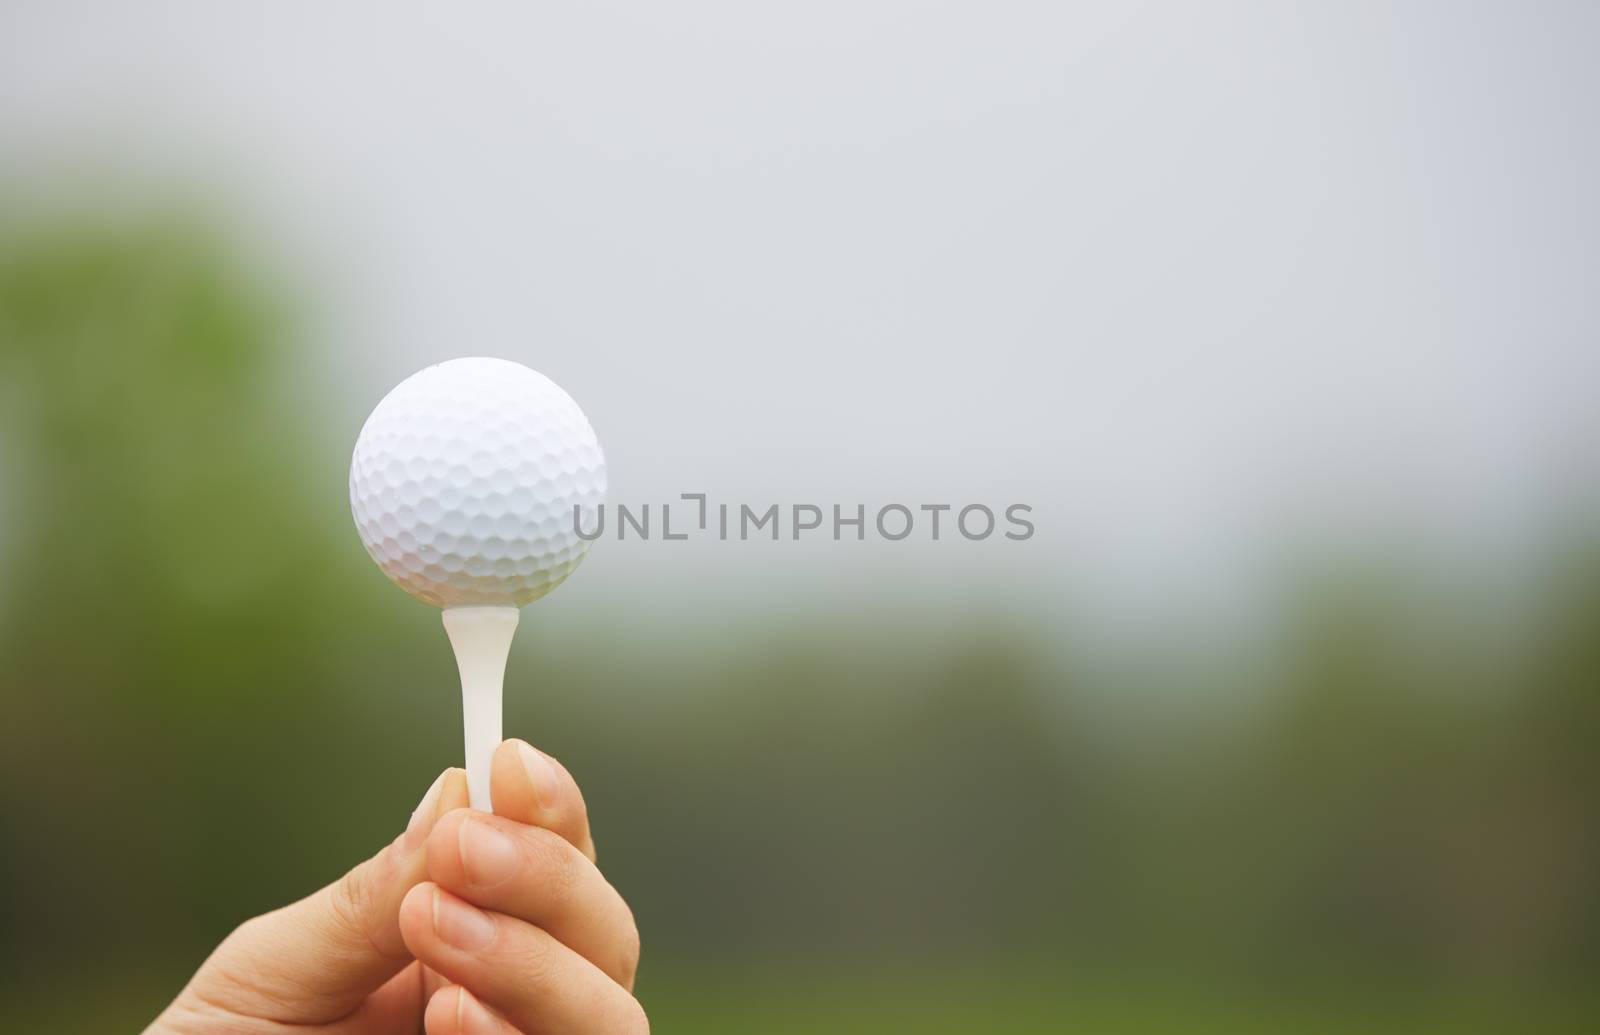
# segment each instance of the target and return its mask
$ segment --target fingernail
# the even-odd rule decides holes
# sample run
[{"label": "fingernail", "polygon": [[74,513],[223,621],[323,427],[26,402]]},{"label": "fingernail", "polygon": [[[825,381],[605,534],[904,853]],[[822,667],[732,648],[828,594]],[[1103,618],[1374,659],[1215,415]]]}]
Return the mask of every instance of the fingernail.
[{"label": "fingernail", "polygon": [[441,772],[435,779],[410,816],[403,838],[403,846],[408,850],[415,848],[423,841],[435,817],[437,802],[440,794],[445,773]]},{"label": "fingernail", "polygon": [[436,934],[445,942],[461,950],[474,951],[486,947],[494,940],[496,929],[493,920],[487,915],[464,901],[435,888],[433,898],[433,923]]},{"label": "fingernail", "polygon": [[467,882],[475,886],[488,887],[499,885],[512,876],[518,865],[518,850],[510,837],[489,823],[469,817],[461,823],[458,835],[458,847]]},{"label": "fingernail", "polygon": [[482,1004],[464,988],[459,988],[458,993],[456,1015],[456,1029],[464,1035],[498,1035],[503,1030],[495,1019]]},{"label": "fingernail", "polygon": [[550,807],[556,802],[559,784],[557,773],[549,759],[526,743],[518,741],[518,752],[537,803],[542,808]]}]

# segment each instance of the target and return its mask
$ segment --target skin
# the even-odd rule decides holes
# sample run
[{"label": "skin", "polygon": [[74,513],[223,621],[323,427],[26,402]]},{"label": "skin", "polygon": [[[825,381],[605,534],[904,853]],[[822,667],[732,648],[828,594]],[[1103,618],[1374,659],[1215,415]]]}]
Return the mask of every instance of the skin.
[{"label": "skin", "polygon": [[582,794],[563,765],[519,740],[499,744],[492,765],[493,815],[468,810],[465,772],[448,769],[430,786],[401,836],[339,880],[300,901],[247,921],[222,942],[171,1004],[146,1030],[146,1035],[283,1035],[290,1032],[351,1035],[646,1035],[649,1021],[631,992],[640,951],[630,908],[599,872]]}]

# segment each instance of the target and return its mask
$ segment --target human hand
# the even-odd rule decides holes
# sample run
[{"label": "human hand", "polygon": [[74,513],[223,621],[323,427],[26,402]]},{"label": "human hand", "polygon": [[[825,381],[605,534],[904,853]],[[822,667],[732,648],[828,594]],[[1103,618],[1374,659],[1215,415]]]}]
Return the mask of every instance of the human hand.
[{"label": "human hand", "polygon": [[468,810],[465,773],[449,769],[429,788],[402,836],[340,880],[299,902],[246,922],[223,942],[145,1035],[209,1035],[281,1031],[290,1026],[331,1035],[470,1035],[560,1032],[578,1035],[648,1032],[648,1021],[630,991],[639,955],[637,934],[629,908],[595,868],[593,845],[581,792],[563,766],[520,741],[506,741],[495,752],[492,769],[493,816]]}]

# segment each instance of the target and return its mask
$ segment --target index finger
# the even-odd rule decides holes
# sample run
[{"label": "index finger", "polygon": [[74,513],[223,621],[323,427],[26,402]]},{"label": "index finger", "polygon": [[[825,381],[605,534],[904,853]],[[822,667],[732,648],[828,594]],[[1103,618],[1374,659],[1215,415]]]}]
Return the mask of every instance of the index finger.
[{"label": "index finger", "polygon": [[495,751],[491,765],[491,795],[495,814],[504,818],[549,830],[568,841],[592,862],[596,857],[584,800],[576,782],[561,763],[523,741],[514,739],[502,742]]}]

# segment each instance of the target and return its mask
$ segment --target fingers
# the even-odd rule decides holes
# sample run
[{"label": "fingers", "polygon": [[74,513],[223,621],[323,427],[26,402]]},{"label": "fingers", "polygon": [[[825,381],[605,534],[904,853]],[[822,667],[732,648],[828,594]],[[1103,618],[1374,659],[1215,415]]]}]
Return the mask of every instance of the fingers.
[{"label": "fingers", "polygon": [[461,986],[450,985],[443,988],[429,999],[424,1019],[426,1035],[519,1035],[507,1021],[484,1005]]},{"label": "fingers", "polygon": [[497,747],[491,763],[491,794],[496,815],[556,832],[592,861],[596,858],[584,801],[576,782],[561,763],[520,740],[506,740]]},{"label": "fingers", "polygon": [[420,1001],[426,1002],[437,992],[450,983],[431,968],[419,964],[422,985]]},{"label": "fingers", "polygon": [[639,957],[639,938],[630,908],[594,865],[567,841],[549,831],[478,812],[462,811],[441,818],[427,840],[428,877],[446,889],[484,909],[513,916],[541,928],[626,988],[631,988]]},{"label": "fingers", "polygon": [[[421,960],[454,983],[466,986],[474,997],[518,1031],[555,1035],[646,1035],[649,1025],[637,1001],[605,973],[544,930],[514,917],[484,911],[434,884],[423,882],[408,892],[400,908],[400,926],[406,945]],[[458,996],[455,1004],[465,1017],[469,1008]],[[446,1015],[449,1007],[430,1004],[430,1019],[435,1009]],[[436,994],[436,999],[450,994],[448,988]],[[441,1015],[438,1024],[454,1023]],[[441,1031],[454,1035],[448,1026]]]},{"label": "fingers", "polygon": [[188,991],[203,1000],[244,1014],[289,1023],[317,1023],[347,1016],[370,994],[406,967],[411,958],[398,927],[398,907],[407,891],[425,877],[426,839],[440,815],[467,805],[465,772],[452,768],[437,778],[413,813],[405,831],[393,843],[331,885],[298,902],[246,922],[223,943],[192,980]]}]

